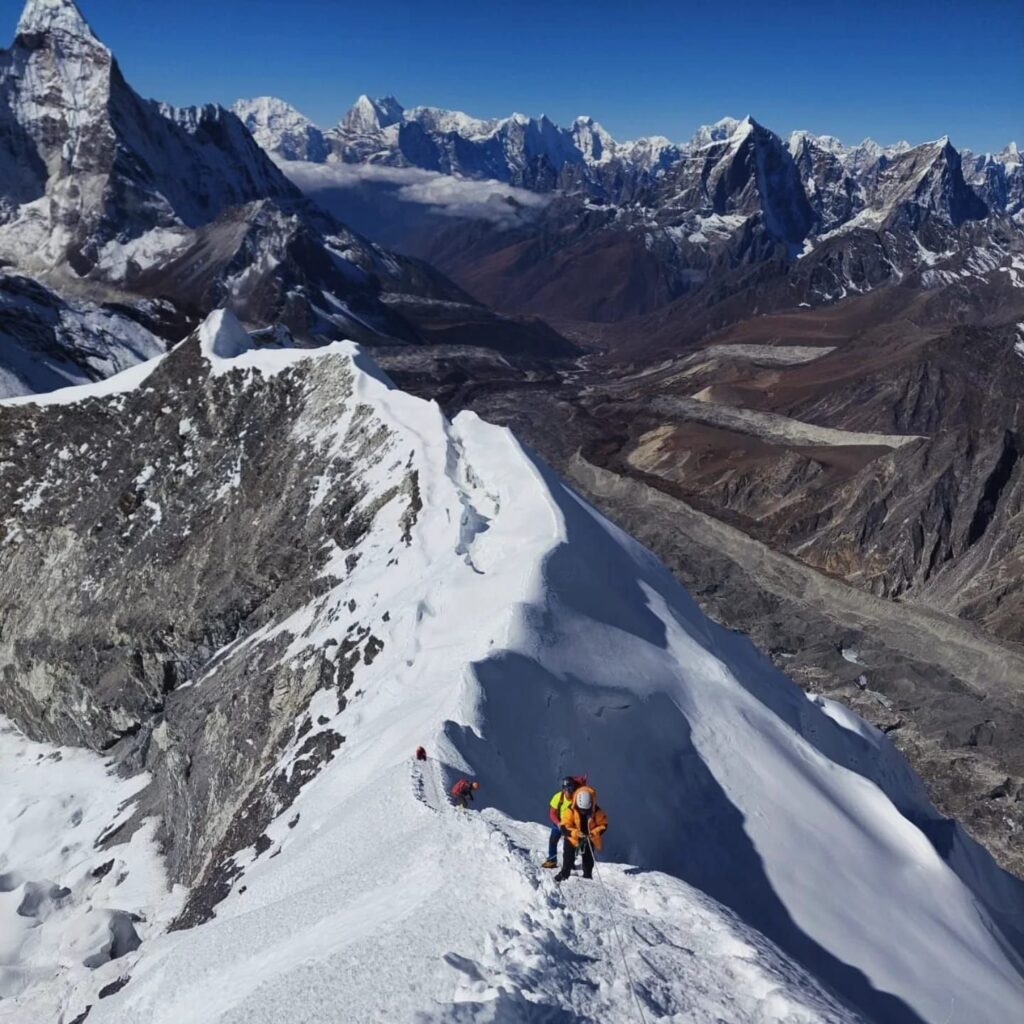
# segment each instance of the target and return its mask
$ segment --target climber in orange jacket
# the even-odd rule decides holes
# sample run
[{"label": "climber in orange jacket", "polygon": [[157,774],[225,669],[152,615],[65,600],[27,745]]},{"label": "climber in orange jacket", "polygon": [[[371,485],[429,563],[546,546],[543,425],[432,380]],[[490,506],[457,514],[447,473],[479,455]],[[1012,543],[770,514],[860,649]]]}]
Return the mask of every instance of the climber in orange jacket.
[{"label": "climber in orange jacket", "polygon": [[594,851],[602,848],[602,838],[608,824],[607,814],[598,806],[595,789],[584,784],[575,790],[570,801],[561,810],[561,831],[565,838],[562,867],[554,881],[561,882],[568,878],[575,864],[577,849],[582,849],[583,878],[588,879],[592,878],[594,863]]}]

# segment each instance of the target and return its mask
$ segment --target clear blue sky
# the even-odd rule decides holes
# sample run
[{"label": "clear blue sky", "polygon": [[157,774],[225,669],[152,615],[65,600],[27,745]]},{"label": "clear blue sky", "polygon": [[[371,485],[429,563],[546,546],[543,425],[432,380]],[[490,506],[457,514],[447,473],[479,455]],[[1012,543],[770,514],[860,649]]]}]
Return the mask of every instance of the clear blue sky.
[{"label": "clear blue sky", "polygon": [[[80,0],[79,6],[97,33],[114,50],[129,81],[140,93],[179,105],[268,94],[286,99],[323,126],[334,124],[359,93],[394,94],[403,104],[448,106],[480,116],[543,112],[563,124],[582,112],[596,117],[618,138],[657,133],[683,140],[701,123],[748,113],[782,134],[798,127],[856,142],[868,134],[884,143],[904,137],[914,143],[949,133],[955,145],[981,150],[1001,148],[1011,137],[1024,145],[1024,2],[1020,0],[817,0],[732,1],[570,0],[391,0]],[[0,0],[1,38],[11,39],[21,0]]]}]

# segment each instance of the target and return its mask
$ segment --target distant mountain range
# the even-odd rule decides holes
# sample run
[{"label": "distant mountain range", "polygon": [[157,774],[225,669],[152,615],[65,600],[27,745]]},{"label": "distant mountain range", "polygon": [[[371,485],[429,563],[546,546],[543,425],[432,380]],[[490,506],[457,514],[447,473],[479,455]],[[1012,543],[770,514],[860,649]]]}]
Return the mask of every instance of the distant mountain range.
[{"label": "distant mountain range", "polygon": [[[716,143],[727,142],[754,119],[727,118],[700,127],[689,141],[676,143],[661,135],[619,143],[593,117],[580,116],[566,129],[544,116],[532,118],[517,113],[503,118],[479,119],[461,112],[423,106],[405,108],[393,97],[372,99],[362,94],[337,125],[324,131],[285,101],[271,97],[237,101],[232,108],[265,150],[284,159],[411,167],[474,178],[488,178],[539,191],[581,188],[598,197],[619,201],[642,182],[654,178]],[[904,140],[885,147],[870,139],[849,147],[834,137],[797,130],[782,142],[800,168],[801,181],[811,195],[843,186],[851,193],[848,206],[854,213],[871,204],[871,185],[885,168],[915,147]],[[1010,142],[1000,153],[976,155],[967,150],[960,152],[967,181],[990,209],[1015,214],[1024,206],[1024,178],[1017,144]],[[842,206],[827,214],[816,202],[817,226],[827,230],[841,221]]]},{"label": "distant mountain range", "polygon": [[[520,115],[488,120],[430,107],[403,108],[395,99],[361,96],[336,127],[323,132],[284,101],[270,98],[239,102],[233,107],[259,143],[297,180],[307,180],[295,163],[418,170],[449,176],[453,181],[490,180],[550,197],[528,223],[464,229],[448,223],[417,234],[410,216],[403,247],[438,266],[485,303],[550,317],[609,322],[649,313],[710,286],[714,305],[747,287],[728,280],[740,267],[777,264],[782,270],[769,305],[819,304],[916,276],[923,285],[1013,270],[1024,239],[1024,174],[1015,143],[996,154],[961,153],[945,138],[915,146],[902,142],[884,148],[870,139],[849,148],[833,137],[797,131],[785,139],[751,118],[726,118],[700,129],[684,144],[656,136],[620,144],[591,117],[578,117],[570,128]],[[336,212],[350,213],[343,201]]]}]

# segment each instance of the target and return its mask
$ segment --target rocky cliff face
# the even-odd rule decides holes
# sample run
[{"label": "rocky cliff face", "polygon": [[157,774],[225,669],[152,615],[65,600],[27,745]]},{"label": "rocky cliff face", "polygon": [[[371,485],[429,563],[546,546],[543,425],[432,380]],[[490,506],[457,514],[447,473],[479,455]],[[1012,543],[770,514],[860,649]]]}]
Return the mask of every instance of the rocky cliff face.
[{"label": "rocky cliff face", "polygon": [[0,57],[0,75],[6,131],[32,149],[35,176],[32,199],[47,199],[13,211],[0,233],[3,256],[29,269],[43,270],[67,263],[75,274],[119,277],[116,264],[110,264],[111,243],[127,244],[157,229],[193,228],[216,218],[225,208],[264,198],[300,206],[301,196],[269,161],[233,115],[213,105],[179,111],[140,99],[127,85],[110,51],[96,37],[71,1],[31,0],[20,19],[13,46]]},{"label": "rocky cliff face", "polygon": [[[330,759],[345,737],[324,731],[304,745],[301,715],[314,691],[326,686],[343,708],[357,662],[371,663],[380,647],[377,622],[355,606],[345,641],[307,650],[302,636],[317,620],[318,599],[359,574],[360,541],[403,547],[421,502],[415,470],[393,449],[390,431],[356,395],[348,350],[305,361],[297,350],[269,354],[270,373],[223,362],[251,345],[230,314],[217,314],[170,355],[135,371],[146,384],[112,398],[58,395],[50,405],[22,404],[2,409],[3,594],[0,600],[3,710],[33,735],[106,752],[127,768],[152,771],[154,783],[139,808],[139,819],[157,806],[164,815],[162,838],[173,878],[198,884],[183,920],[200,920],[223,885],[229,854],[255,840],[271,817],[279,814],[319,763]],[[297,757],[290,773],[273,767],[288,749]]]}]

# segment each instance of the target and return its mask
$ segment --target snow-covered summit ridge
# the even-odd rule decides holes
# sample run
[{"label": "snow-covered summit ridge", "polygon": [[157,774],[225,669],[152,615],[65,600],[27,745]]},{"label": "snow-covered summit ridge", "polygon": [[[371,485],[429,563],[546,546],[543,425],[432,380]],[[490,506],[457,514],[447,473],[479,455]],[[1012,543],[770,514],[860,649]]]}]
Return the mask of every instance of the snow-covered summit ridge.
[{"label": "snow-covered summit ridge", "polygon": [[319,162],[325,159],[329,150],[322,133],[312,121],[295,108],[281,100],[267,96],[249,100],[239,100],[230,108],[238,116],[257,142],[264,150],[275,153],[287,160],[304,160]]},{"label": "snow-covered summit ridge", "polygon": [[404,109],[395,98],[390,96],[374,99],[362,93],[340,122],[340,126],[356,132],[369,132],[381,130],[399,122],[403,117]]},{"label": "snow-covered summit ridge", "polygon": [[[134,521],[156,553],[172,544],[173,567],[209,555],[210,529],[293,547],[291,530],[305,529],[303,549],[324,552],[309,581],[295,571],[240,634],[167,699],[168,730],[155,735],[152,750],[191,721],[188,709],[272,681],[271,711],[295,696],[294,744],[264,751],[266,777],[293,765],[301,745],[333,744],[333,757],[285,810],[276,809],[258,842],[217,854],[231,884],[217,897],[214,920],[144,946],[129,964],[132,982],[91,1011],[96,1020],[213,1021],[251,1016],[255,1007],[305,1006],[312,970],[334,1005],[358,1006],[364,1019],[412,1019],[432,999],[440,1021],[452,1002],[497,998],[477,981],[510,973],[511,987],[569,1012],[559,941],[582,948],[553,918],[558,899],[572,913],[574,890],[560,897],[531,860],[547,841],[542,812],[557,778],[588,768],[613,822],[603,860],[619,906],[640,931],[626,938],[643,985],[681,1014],[688,1003],[676,975],[696,981],[691,955],[664,950],[670,961],[647,969],[658,936],[642,923],[649,906],[662,934],[693,916],[695,898],[724,902],[742,919],[750,959],[789,963],[785,1000],[811,998],[793,961],[874,1020],[943,1022],[951,997],[971,1007],[978,1024],[1004,1024],[1024,994],[1017,957],[1000,928],[1021,906],[1020,892],[962,832],[941,818],[887,738],[827,701],[810,701],[744,638],[712,624],[653,556],[597,514],[508,432],[465,412],[449,422],[436,405],[393,389],[359,348],[344,342],[322,349],[253,349],[230,315],[218,311],[134,390],[108,380],[115,423],[171,411],[165,448],[146,437],[144,500]],[[610,945],[588,944],[611,991],[602,1020],[617,1024],[633,1012]],[[480,777],[483,818],[463,822],[445,807],[444,791],[456,773]],[[291,475],[282,518],[258,487],[269,464],[286,465]],[[410,967],[406,982],[381,990],[379,968],[388,961]],[[115,453],[89,447],[77,457],[84,477]],[[421,742],[433,758],[419,778],[409,772],[408,757]],[[321,518],[348,489],[356,496],[330,528]],[[54,410],[55,417],[102,416],[105,404]],[[379,795],[389,793],[389,843],[380,842]],[[812,995],[820,1016],[792,1012],[792,1020],[844,1020]],[[470,914],[450,894],[460,877]],[[597,895],[587,911],[606,927]],[[366,524],[366,533],[344,539],[351,523]],[[47,492],[60,522],[62,493]],[[757,1021],[756,1008],[724,1019]],[[45,434],[46,410],[31,425]]]}]

